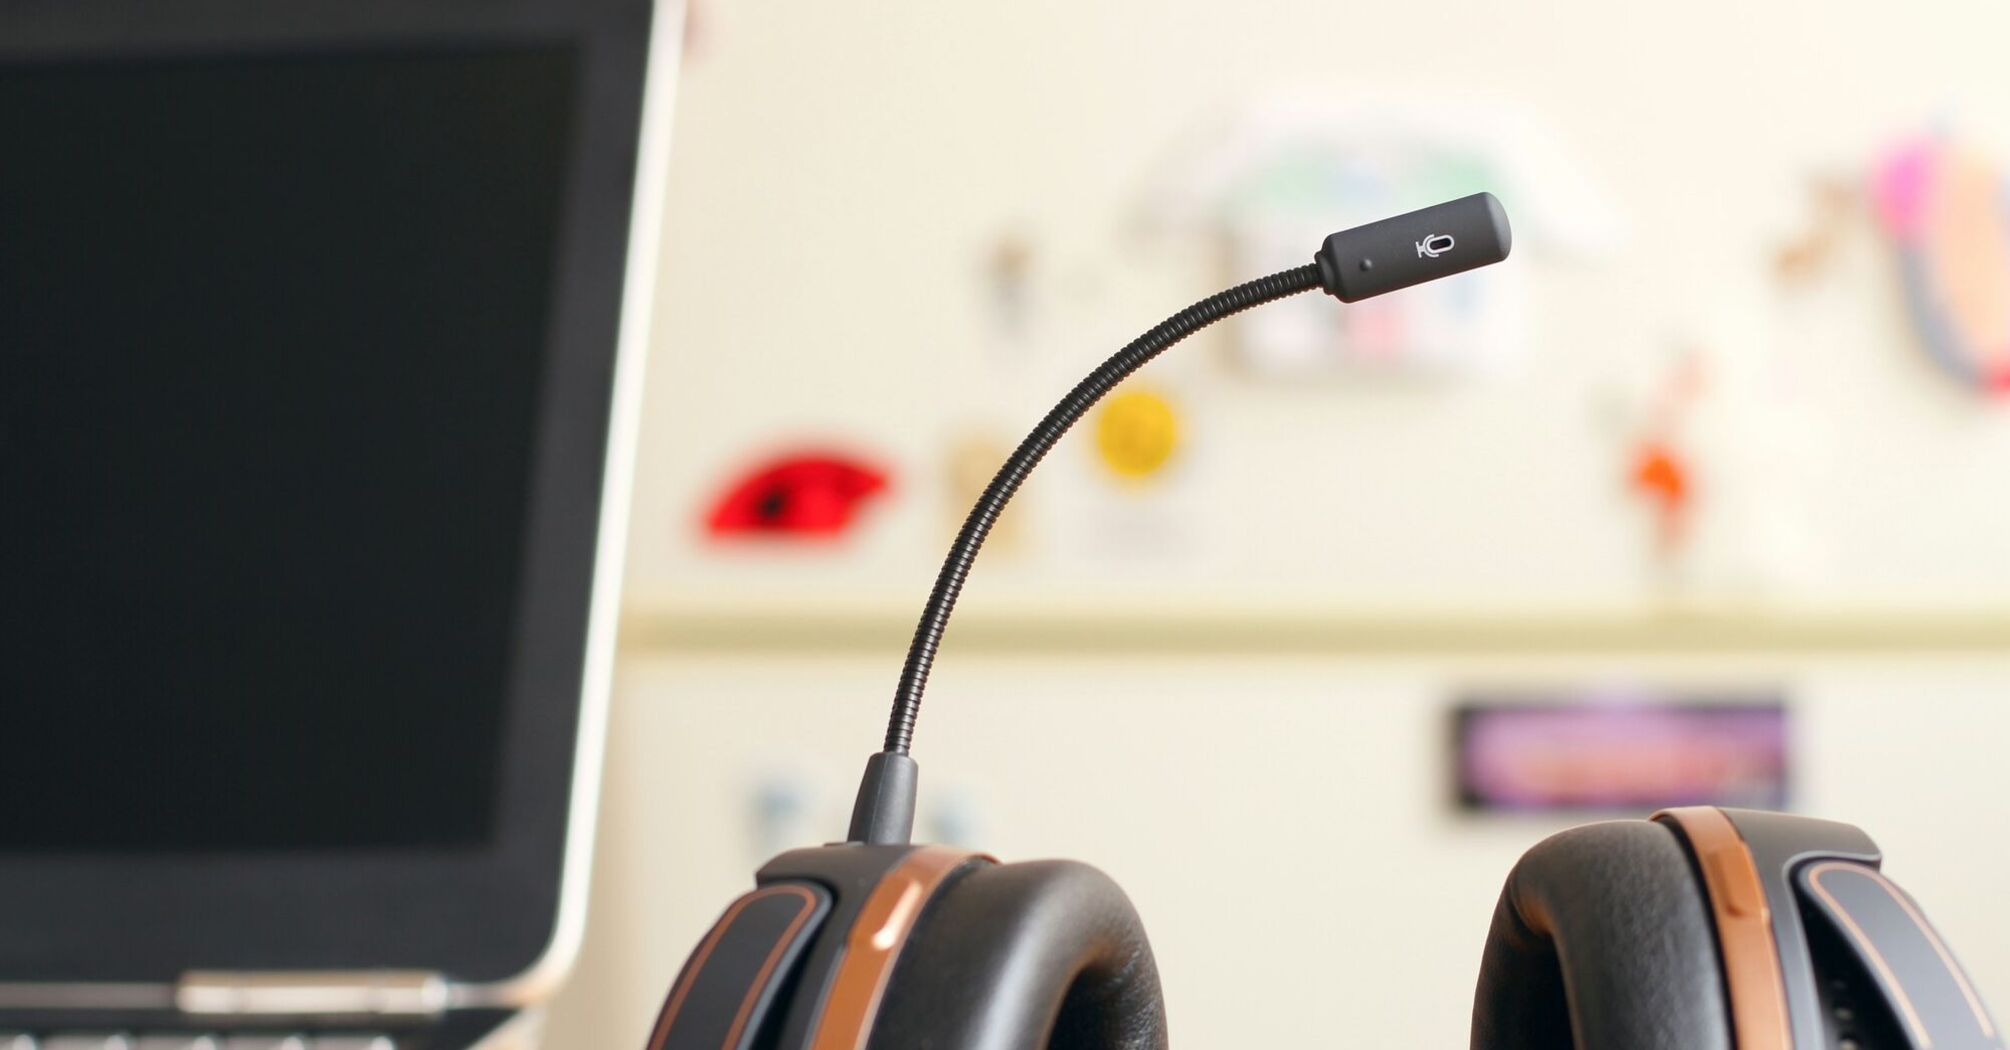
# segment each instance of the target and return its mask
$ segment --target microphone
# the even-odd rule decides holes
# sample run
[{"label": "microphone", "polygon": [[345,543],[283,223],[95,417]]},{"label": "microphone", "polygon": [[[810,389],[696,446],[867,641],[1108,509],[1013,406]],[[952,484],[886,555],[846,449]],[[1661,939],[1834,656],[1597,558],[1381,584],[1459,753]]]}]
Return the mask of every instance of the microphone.
[{"label": "microphone", "polygon": [[1512,239],[1507,217],[1498,200],[1488,193],[1481,193],[1329,235],[1315,257],[1324,290],[1348,304],[1505,260],[1510,252]]},{"label": "microphone", "polygon": [[909,754],[922,695],[947,623],[975,557],[1003,509],[1039,461],[1094,404],[1136,370],[1193,332],[1252,307],[1318,288],[1349,304],[1507,259],[1513,240],[1504,208],[1490,193],[1479,193],[1329,235],[1314,256],[1314,262],[1254,280],[1211,296],[1166,319],[1109,358],[1080,382],[1042,419],[1000,467],[963,523],[939,571],[908,650],[881,751],[869,759],[854,806],[846,841],[869,844],[910,843],[918,783],[918,767]]}]

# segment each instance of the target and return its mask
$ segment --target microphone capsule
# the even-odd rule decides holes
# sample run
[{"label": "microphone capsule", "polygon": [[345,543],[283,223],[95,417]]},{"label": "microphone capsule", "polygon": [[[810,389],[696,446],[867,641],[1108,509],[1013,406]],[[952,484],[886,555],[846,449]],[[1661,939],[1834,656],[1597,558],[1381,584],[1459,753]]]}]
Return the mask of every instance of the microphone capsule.
[{"label": "microphone capsule", "polygon": [[1483,192],[1329,235],[1315,257],[1325,291],[1349,303],[1502,261],[1510,254],[1512,235],[1504,209],[1492,194]]}]

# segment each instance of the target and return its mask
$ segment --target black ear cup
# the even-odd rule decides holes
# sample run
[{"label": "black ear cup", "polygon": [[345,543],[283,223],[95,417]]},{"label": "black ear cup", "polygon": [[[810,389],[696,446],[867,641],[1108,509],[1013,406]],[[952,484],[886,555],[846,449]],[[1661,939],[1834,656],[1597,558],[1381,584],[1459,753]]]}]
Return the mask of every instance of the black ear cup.
[{"label": "black ear cup", "polygon": [[1127,897],[1110,878],[1093,868],[1066,860],[982,867],[960,877],[929,902],[892,973],[870,1041],[873,1050],[1044,1050],[1163,1050],[1167,1044],[1164,1010],[1155,962],[1143,927]]},{"label": "black ear cup", "polygon": [[1475,1001],[1471,1046],[1476,1050],[1609,1050],[1731,1050],[1731,1023],[1709,904],[1686,851],[1671,829],[1648,820],[1592,824],[1552,836],[1527,852],[1507,878],[1485,948]]}]

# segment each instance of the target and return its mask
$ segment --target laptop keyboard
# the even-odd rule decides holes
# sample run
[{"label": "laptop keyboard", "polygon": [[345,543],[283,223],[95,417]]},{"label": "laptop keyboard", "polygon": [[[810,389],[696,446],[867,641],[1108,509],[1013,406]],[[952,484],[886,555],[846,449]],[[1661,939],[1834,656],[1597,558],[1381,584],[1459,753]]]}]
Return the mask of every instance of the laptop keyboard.
[{"label": "laptop keyboard", "polygon": [[226,1035],[191,1033],[88,1033],[60,1032],[46,1034],[0,1033],[0,1050],[398,1050],[398,1044],[387,1034],[234,1034]]}]

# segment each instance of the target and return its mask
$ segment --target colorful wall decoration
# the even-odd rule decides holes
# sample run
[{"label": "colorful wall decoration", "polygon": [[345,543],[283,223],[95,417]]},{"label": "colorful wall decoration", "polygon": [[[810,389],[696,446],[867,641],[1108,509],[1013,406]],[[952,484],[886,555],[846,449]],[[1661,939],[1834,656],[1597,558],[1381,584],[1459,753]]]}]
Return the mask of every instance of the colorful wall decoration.
[{"label": "colorful wall decoration", "polygon": [[1972,389],[1996,396],[2010,395],[2010,183],[1998,164],[1948,135],[1930,135],[1905,142],[1889,152],[1876,168],[1873,187],[1877,216],[1896,252],[1911,320],[1932,361],[1951,378]]}]

